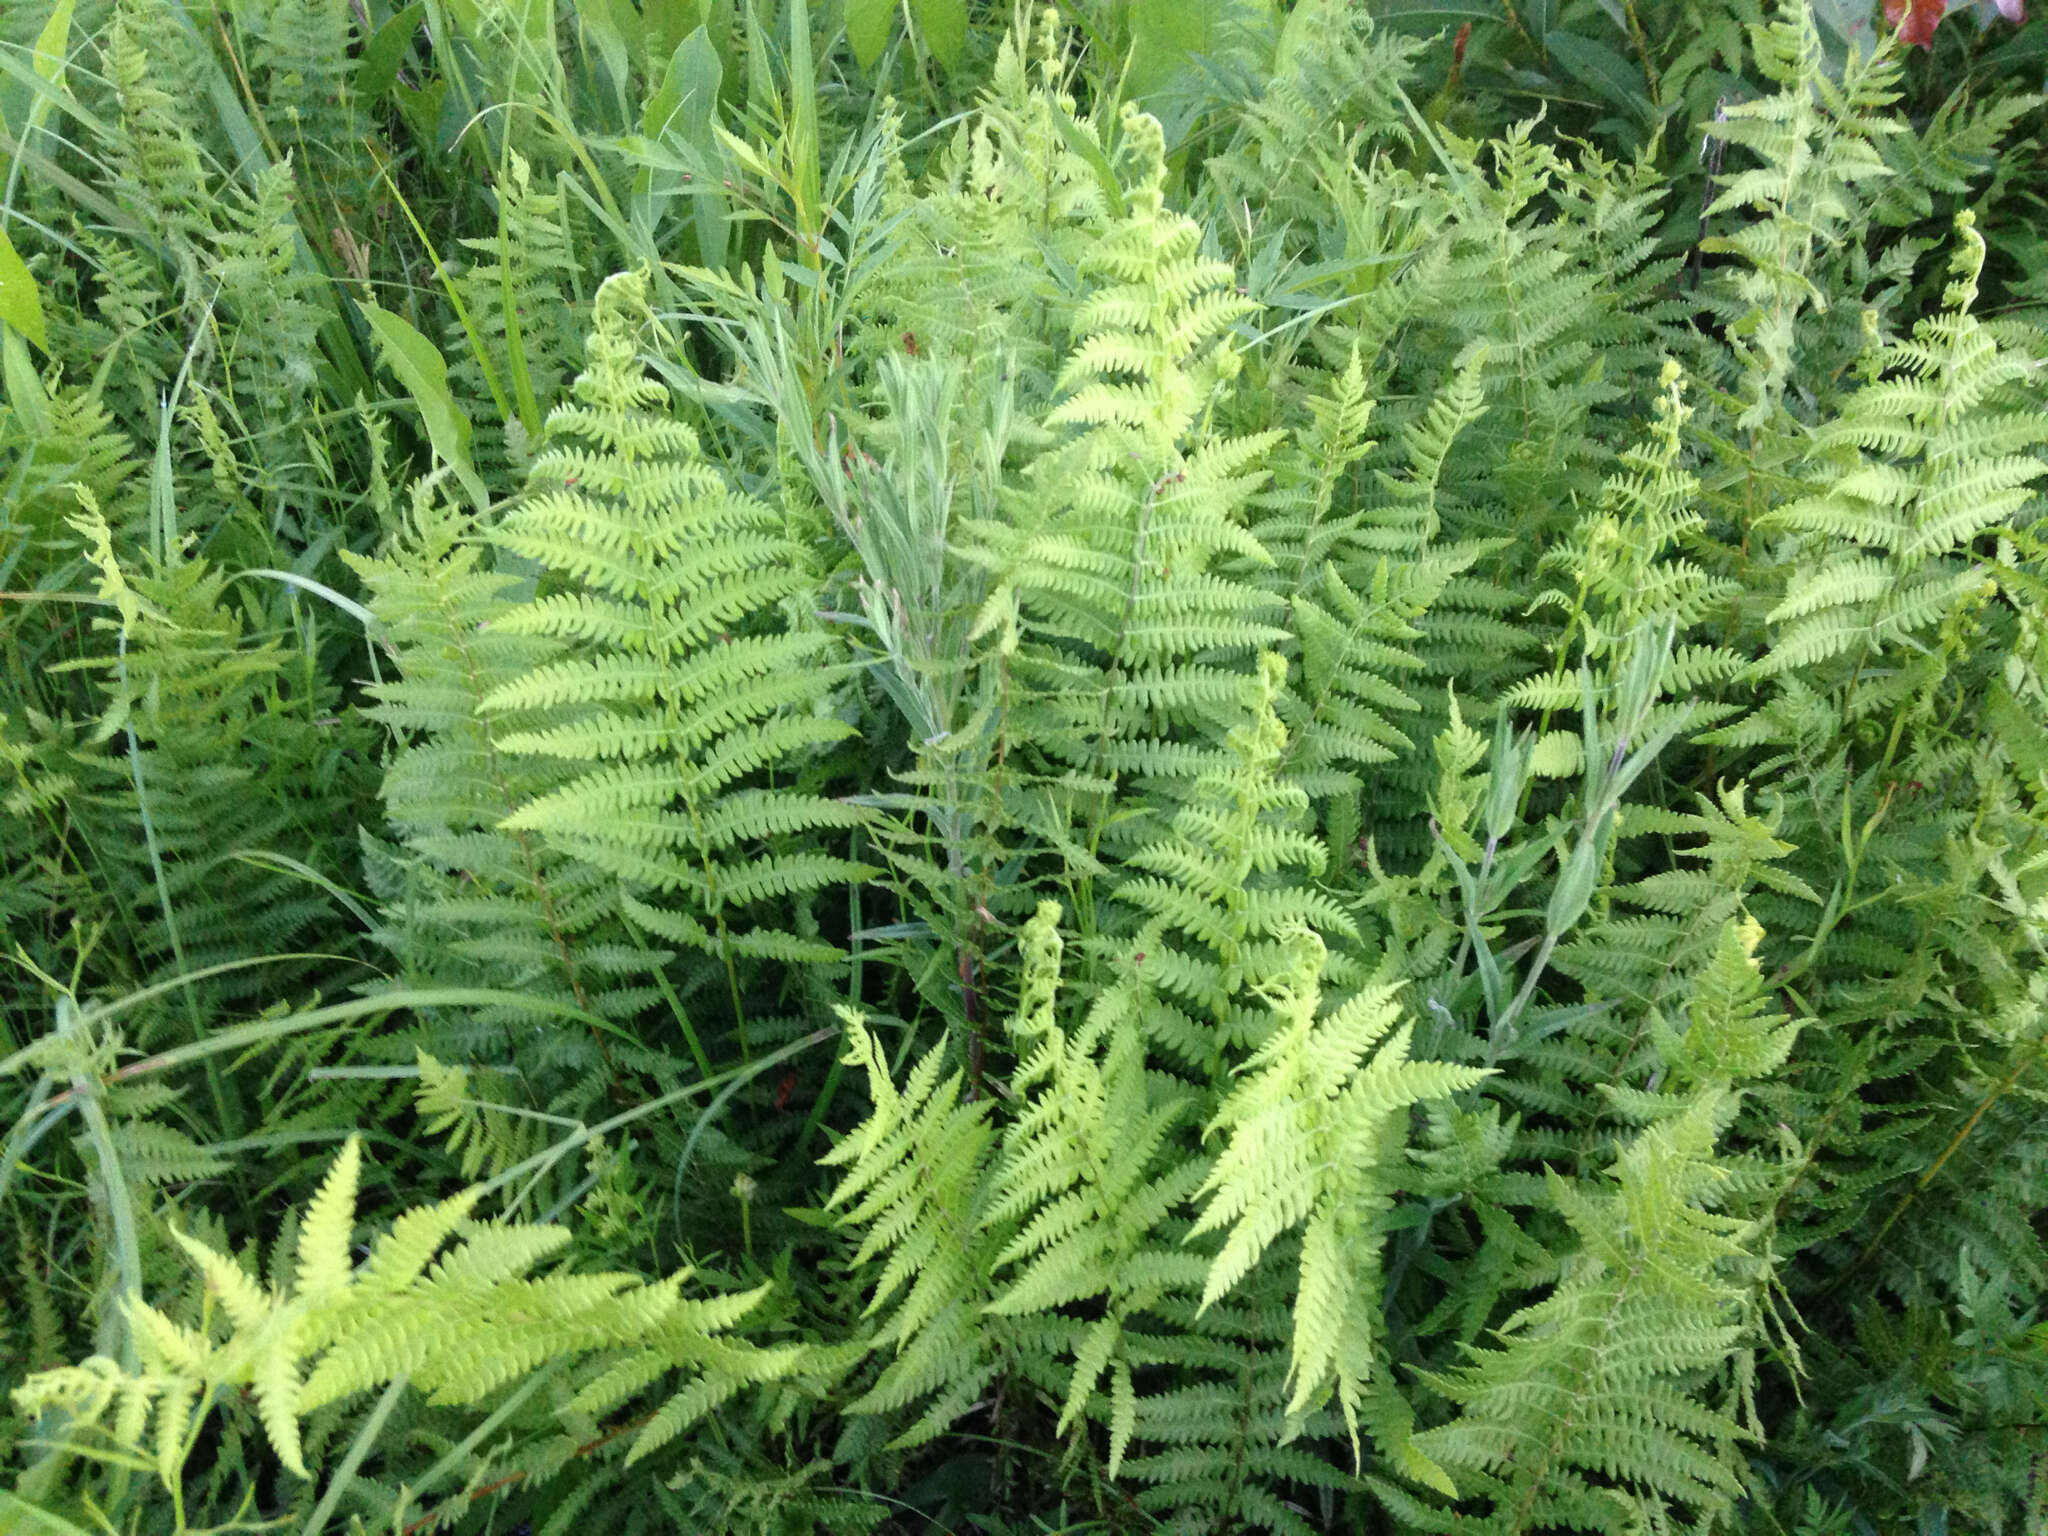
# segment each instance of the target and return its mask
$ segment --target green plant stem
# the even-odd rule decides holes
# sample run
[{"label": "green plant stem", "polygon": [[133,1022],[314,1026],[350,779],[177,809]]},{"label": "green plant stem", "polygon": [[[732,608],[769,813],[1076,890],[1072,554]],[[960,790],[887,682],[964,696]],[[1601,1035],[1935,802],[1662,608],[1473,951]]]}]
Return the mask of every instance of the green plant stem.
[{"label": "green plant stem", "polygon": [[[393,1378],[351,1441],[347,1452],[302,1529],[301,1536],[324,1536],[328,1520],[353,1483],[360,1466],[376,1443],[384,1425],[409,1384],[407,1375],[401,1374]],[[536,1371],[514,1396],[515,1401],[522,1399],[533,1386],[537,1386],[550,1371]]]}]

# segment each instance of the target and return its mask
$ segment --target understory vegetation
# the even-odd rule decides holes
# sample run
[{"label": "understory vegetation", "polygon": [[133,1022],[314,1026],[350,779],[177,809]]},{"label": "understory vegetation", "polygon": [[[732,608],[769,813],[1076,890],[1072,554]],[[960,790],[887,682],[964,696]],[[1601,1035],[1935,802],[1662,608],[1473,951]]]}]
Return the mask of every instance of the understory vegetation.
[{"label": "understory vegetation", "polygon": [[1538,1532],[2041,1536],[2048,1511],[2048,27],[2017,4],[1811,0],[1210,0],[903,0],[10,0],[0,11],[0,916],[0,1531],[162,1533]]}]

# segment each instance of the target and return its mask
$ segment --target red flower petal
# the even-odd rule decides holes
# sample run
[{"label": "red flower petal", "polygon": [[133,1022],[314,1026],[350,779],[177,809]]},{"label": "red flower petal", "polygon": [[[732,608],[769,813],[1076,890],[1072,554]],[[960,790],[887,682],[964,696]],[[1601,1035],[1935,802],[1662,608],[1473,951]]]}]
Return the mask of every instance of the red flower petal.
[{"label": "red flower petal", "polygon": [[[1935,31],[1946,12],[1947,0],[1884,0],[1885,21],[1896,29],[1902,41],[1930,50]],[[2005,4],[2022,5],[2024,0],[1996,0],[2002,11]]]}]

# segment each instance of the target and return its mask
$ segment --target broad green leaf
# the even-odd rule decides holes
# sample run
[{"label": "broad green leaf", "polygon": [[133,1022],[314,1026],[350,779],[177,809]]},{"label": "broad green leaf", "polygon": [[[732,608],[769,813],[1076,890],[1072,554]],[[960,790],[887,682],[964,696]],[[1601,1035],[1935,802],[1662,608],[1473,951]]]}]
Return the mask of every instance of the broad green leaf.
[{"label": "broad green leaf", "polygon": [[[1867,58],[1878,42],[1878,30],[1873,24],[1872,7],[1864,0],[1813,0],[1812,7],[1814,16],[1824,30],[1824,43],[1830,33],[1833,40],[1856,50],[1860,57]],[[1837,50],[1829,49],[1831,55]]]},{"label": "broad green leaf", "polygon": [[1132,48],[1124,84],[1133,98],[1198,83],[1196,57],[1223,53],[1230,44],[1269,33],[1275,8],[1265,0],[1132,0],[1127,15]]},{"label": "broad green leaf", "polygon": [[1226,0],[1132,0],[1128,14],[1133,49],[1125,84],[1133,97],[1141,97],[1165,87],[1185,65],[1191,56],[1210,48],[1227,6]]},{"label": "broad green leaf", "polygon": [[357,66],[355,86],[360,95],[371,100],[381,100],[393,85],[406,48],[427,15],[424,0],[414,0],[376,30],[365,45]]},{"label": "broad green leaf", "polygon": [[454,26],[466,36],[474,39],[480,21],[477,0],[443,0],[444,7]]},{"label": "broad green leaf", "polygon": [[[34,73],[49,86],[61,89],[70,39],[70,27],[74,12],[74,0],[59,0],[37,37],[33,57]],[[27,132],[32,135],[41,124],[52,104],[50,96],[40,95],[31,103],[27,117]]]},{"label": "broad green leaf", "polygon": [[645,27],[640,15],[627,0],[578,0],[576,13],[585,36],[598,52],[623,102],[634,61],[642,57],[645,44]]},{"label": "broad green leaf", "polygon": [[[32,51],[26,47],[26,32],[0,52],[0,128],[9,136],[8,159],[13,162],[11,185],[37,160],[59,148],[37,132],[54,106],[79,112],[64,83],[75,0],[58,0],[36,33]],[[27,11],[31,21],[47,0],[13,8]]]},{"label": "broad green leaf", "polygon": [[[721,60],[705,28],[699,27],[680,43],[669,60],[660,88],[649,97],[643,113],[643,133],[652,143],[688,146],[689,158],[708,169],[717,163],[717,118],[723,74]],[[726,199],[701,183],[693,189],[700,260],[706,267],[723,268],[728,247],[729,215]],[[675,171],[647,167],[636,178],[636,194],[647,199],[649,217],[657,219],[683,185]]]},{"label": "broad green leaf", "polygon": [[1497,0],[1388,0],[1383,9],[1375,7],[1375,18],[1397,26],[1404,32],[1426,35],[1435,30],[1455,31],[1456,27],[1468,21],[1506,24],[1506,15]]},{"label": "broad green leaf", "polygon": [[687,36],[708,22],[706,0],[645,0],[643,13],[645,60],[649,78],[664,67]]},{"label": "broad green leaf", "polygon": [[1985,79],[2010,78],[2030,70],[2037,72],[2033,78],[2042,79],[2041,71],[2048,70],[2048,26],[2037,24],[2021,27],[2002,44],[1980,58],[1972,71],[1981,71]]},{"label": "broad green leaf", "polygon": [[967,31],[965,0],[911,0],[911,8],[922,39],[941,65],[950,70],[958,68],[964,53]]},{"label": "broad green leaf", "polygon": [[4,380],[7,403],[35,437],[46,436],[51,430],[47,397],[26,343],[20,333],[10,327],[0,327],[0,378]]},{"label": "broad green leaf", "polygon": [[879,58],[888,41],[897,7],[896,0],[846,0],[844,20],[847,34],[858,64],[863,69],[870,69]]},{"label": "broad green leaf", "polygon": [[6,234],[4,227],[0,227],[0,320],[13,327],[47,355],[48,347],[40,299],[34,280]]},{"label": "broad green leaf", "polygon": [[1611,105],[1647,122],[1656,112],[1646,95],[1642,70],[1604,44],[1569,32],[1553,31],[1545,43],[1553,61],[1574,80],[1589,89]]},{"label": "broad green leaf", "polygon": [[38,1506],[30,1504],[12,1493],[0,1489],[0,1513],[4,1513],[10,1522],[8,1530],[21,1532],[23,1536],[89,1536],[85,1529]]},{"label": "broad green leaf", "polygon": [[1282,27],[1273,58],[1273,71],[1276,76],[1289,73],[1304,48],[1313,46],[1322,29],[1331,25],[1331,14],[1341,9],[1341,0],[1298,0]]},{"label": "broad green leaf", "polygon": [[420,409],[434,451],[449,466],[480,509],[488,505],[489,496],[470,459],[471,424],[454,399],[448,386],[446,362],[430,341],[402,318],[366,300],[360,307],[376,335],[384,360]]},{"label": "broad green leaf", "polygon": [[657,142],[671,134],[678,134],[687,142],[708,154],[716,146],[712,131],[722,71],[718,56],[702,26],[680,41],[666,62],[660,86],[648,96],[643,108],[642,129],[647,138]]}]

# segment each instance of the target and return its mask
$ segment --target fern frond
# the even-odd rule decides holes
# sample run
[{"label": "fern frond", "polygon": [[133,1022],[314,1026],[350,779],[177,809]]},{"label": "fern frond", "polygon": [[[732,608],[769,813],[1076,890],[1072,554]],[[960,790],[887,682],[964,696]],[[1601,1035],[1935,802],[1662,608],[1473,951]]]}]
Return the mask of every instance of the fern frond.
[{"label": "fern frond", "polygon": [[[762,1300],[761,1290],[694,1306],[679,1295],[685,1274],[649,1285],[627,1275],[529,1274],[570,1238],[562,1228],[472,1223],[478,1190],[401,1216],[359,1267],[349,1264],[348,1235],[354,1219],[361,1146],[353,1137],[336,1160],[300,1230],[297,1285],[288,1292],[265,1290],[233,1259],[183,1232],[174,1234],[230,1324],[224,1342],[185,1328],[136,1296],[127,1302],[141,1364],[133,1375],[107,1363],[40,1373],[15,1394],[25,1412],[61,1406],[97,1421],[116,1398],[123,1404],[113,1431],[118,1444],[140,1446],[153,1403],[168,1447],[187,1434],[192,1408],[225,1388],[253,1387],[267,1439],[287,1470],[307,1477],[302,1426],[322,1405],[403,1376],[435,1402],[473,1404],[550,1359],[630,1346],[656,1353],[669,1368],[697,1369],[700,1387],[720,1374],[713,1362],[723,1348],[724,1379],[736,1386],[779,1379],[797,1368],[801,1349],[745,1353],[715,1340]],[[182,1471],[182,1453],[149,1458],[169,1478]]]},{"label": "fern frond", "polygon": [[1197,1194],[1208,1202],[1188,1236],[1227,1229],[1227,1239],[1210,1266],[1201,1295],[1205,1310],[1234,1288],[1282,1233],[1302,1228],[1287,1412],[1298,1416],[1334,1390],[1356,1449],[1360,1405],[1382,1347],[1375,1325],[1380,1274],[1374,1228],[1402,1183],[1402,1147],[1409,1106],[1469,1089],[1489,1075],[1483,1070],[1409,1060],[1409,1026],[1386,1038],[1399,1016],[1390,988],[1366,990],[1326,1018],[1318,1021],[1325,950],[1311,932],[1293,937],[1292,973],[1276,978],[1268,995],[1279,1025],[1244,1065],[1242,1082],[1226,1097],[1205,1134],[1227,1133],[1228,1140]]}]

